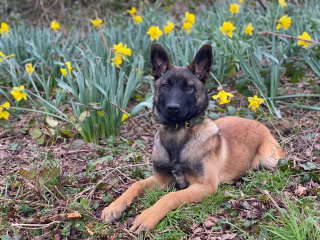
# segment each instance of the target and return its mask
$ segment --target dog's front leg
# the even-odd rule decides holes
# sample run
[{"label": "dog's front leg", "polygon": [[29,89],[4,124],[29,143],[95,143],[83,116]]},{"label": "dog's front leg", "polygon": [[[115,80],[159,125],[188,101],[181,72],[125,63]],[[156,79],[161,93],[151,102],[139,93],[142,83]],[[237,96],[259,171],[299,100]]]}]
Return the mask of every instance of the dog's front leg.
[{"label": "dog's front leg", "polygon": [[132,231],[136,231],[138,232],[142,230],[153,230],[157,225],[163,217],[165,217],[167,213],[179,207],[184,203],[189,203],[199,201],[203,199],[207,195],[216,192],[218,185],[218,181],[210,185],[206,184],[196,184],[190,185],[187,189],[181,190],[177,192],[172,192],[162,197],[156,204],[144,211],[136,218],[132,227],[131,228]]},{"label": "dog's front leg", "polygon": [[136,198],[142,195],[145,190],[149,191],[159,187],[162,189],[165,189],[173,183],[174,179],[170,176],[164,176],[159,174],[155,174],[155,175],[144,180],[135,183],[122,195],[115,201],[103,210],[101,218],[103,222],[113,222],[116,220],[120,219],[123,213],[132,203]]}]

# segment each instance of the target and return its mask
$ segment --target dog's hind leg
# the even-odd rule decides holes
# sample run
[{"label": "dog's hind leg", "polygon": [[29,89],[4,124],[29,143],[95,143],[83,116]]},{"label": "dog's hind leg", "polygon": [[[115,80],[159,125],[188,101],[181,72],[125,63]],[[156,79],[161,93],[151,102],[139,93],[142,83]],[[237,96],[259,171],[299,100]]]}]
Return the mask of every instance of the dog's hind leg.
[{"label": "dog's hind leg", "polygon": [[173,176],[166,176],[158,174],[141,181],[135,183],[122,195],[115,201],[103,210],[101,218],[105,222],[112,222],[116,220],[120,219],[123,213],[132,203],[137,197],[142,196],[145,190],[148,191],[158,188],[165,189],[169,186],[173,184],[174,180]]},{"label": "dog's hind leg", "polygon": [[267,138],[263,141],[258,150],[258,153],[253,162],[250,169],[252,170],[256,169],[261,165],[265,168],[269,170],[274,168],[277,164],[279,159],[281,159],[285,158],[285,153],[276,140],[270,135],[269,138]]}]

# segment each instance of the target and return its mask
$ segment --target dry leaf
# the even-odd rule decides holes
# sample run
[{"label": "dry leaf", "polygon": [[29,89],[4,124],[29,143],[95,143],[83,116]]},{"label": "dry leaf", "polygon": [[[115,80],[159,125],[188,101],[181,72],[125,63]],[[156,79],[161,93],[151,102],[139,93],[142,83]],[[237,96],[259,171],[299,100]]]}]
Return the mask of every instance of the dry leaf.
[{"label": "dry leaf", "polygon": [[231,233],[233,234],[225,234],[221,235],[221,240],[230,240],[234,238],[234,236],[235,238],[237,234],[235,233]]},{"label": "dry leaf", "polygon": [[203,230],[203,228],[199,227],[197,228],[192,232],[195,233],[202,232]]},{"label": "dry leaf", "polygon": [[91,231],[89,227],[85,226],[85,228],[89,235],[92,235],[95,234]]},{"label": "dry leaf", "polygon": [[203,224],[206,228],[210,228],[214,226],[214,223],[211,221],[207,221],[203,222]]},{"label": "dry leaf", "polygon": [[296,189],[296,194],[299,196],[305,195],[307,192],[308,188],[306,187],[301,186],[303,185],[299,185],[297,191]]},{"label": "dry leaf", "polygon": [[77,219],[81,217],[81,214],[77,212],[72,212],[74,213],[69,213],[67,214],[67,218],[72,219]]}]

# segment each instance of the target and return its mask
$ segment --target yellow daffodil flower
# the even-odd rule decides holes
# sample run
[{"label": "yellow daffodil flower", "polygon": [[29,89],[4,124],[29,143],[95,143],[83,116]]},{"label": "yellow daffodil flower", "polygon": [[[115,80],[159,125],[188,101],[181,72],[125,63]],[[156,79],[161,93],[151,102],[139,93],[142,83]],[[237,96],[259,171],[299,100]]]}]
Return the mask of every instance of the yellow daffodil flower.
[{"label": "yellow daffodil flower", "polygon": [[112,50],[116,53],[114,54],[118,54],[123,57],[124,57],[125,60],[125,55],[131,56],[131,49],[129,48],[127,48],[127,44],[124,45],[124,47],[121,41],[118,45],[114,44],[116,45],[113,45],[113,49]]},{"label": "yellow daffodil flower", "polygon": [[131,10],[127,10],[128,14],[129,12],[131,16],[134,16],[137,11],[135,7],[132,7]]},{"label": "yellow daffodil flower", "polygon": [[[71,79],[72,77],[72,69],[71,64],[68,60],[68,62],[66,62],[66,64],[68,68],[70,75]],[[64,68],[60,68],[60,70],[64,77],[66,77],[66,69]]]},{"label": "yellow daffodil flower", "polygon": [[112,58],[111,61],[112,61],[111,63],[112,67],[114,63],[119,69],[119,66],[122,62],[122,57],[125,61],[125,57],[126,55],[131,56],[131,49],[129,48],[127,48],[127,44],[126,43],[123,47],[123,43],[121,41],[118,45],[114,44],[112,49],[115,53],[116,54],[115,58]]},{"label": "yellow daffodil flower", "polygon": [[10,31],[9,29],[9,25],[7,23],[3,22],[1,22],[0,34],[1,32],[2,36],[5,32],[6,36],[7,36]]},{"label": "yellow daffodil flower", "polygon": [[244,1],[245,0],[240,0],[240,3],[243,3]]},{"label": "yellow daffodil flower", "polygon": [[221,90],[217,95],[213,95],[212,98],[215,100],[219,98],[220,98],[220,100],[219,105],[228,103],[231,101],[227,99],[229,98],[227,97],[234,97],[233,94],[226,92],[223,90]]},{"label": "yellow daffodil flower", "polygon": [[139,24],[138,25],[142,22],[142,16],[137,16],[133,17],[133,18],[135,22],[135,24]]},{"label": "yellow daffodil flower", "polygon": [[[123,125],[124,124],[126,124],[126,122],[128,119],[126,118],[129,118],[128,115],[127,116],[124,112],[122,118]],[[130,115],[130,114],[129,113],[129,115]]]},{"label": "yellow daffodil flower", "polygon": [[54,20],[54,21],[51,22],[51,29],[52,29],[56,32],[58,31],[56,30],[61,28],[60,27],[59,23]]},{"label": "yellow daffodil flower", "polygon": [[232,14],[239,13],[239,11],[240,5],[236,4],[231,4],[230,7],[230,9],[229,9]]},{"label": "yellow daffodil flower", "polygon": [[264,99],[262,98],[258,98],[257,95],[254,95],[253,99],[252,97],[248,97],[248,100],[250,104],[249,104],[248,108],[250,108],[254,111],[256,112],[257,108],[259,108],[259,105],[263,103],[264,101]]},{"label": "yellow daffodil flower", "polygon": [[25,100],[27,100],[26,94],[22,91],[20,91],[24,89],[24,86],[21,85],[20,87],[13,87],[13,91],[12,89],[11,93],[15,99],[19,102],[22,98]]},{"label": "yellow daffodil flower", "polygon": [[278,0],[278,4],[279,3],[281,7],[287,7],[286,1],[284,0]]},{"label": "yellow daffodil flower", "polygon": [[187,12],[186,11],[185,18],[184,22],[191,23],[189,24],[194,24],[195,22],[195,15],[191,13]]},{"label": "yellow daffodil flower", "polygon": [[7,102],[2,105],[0,105],[0,118],[8,119],[10,114],[4,109],[8,109],[10,107],[10,103],[8,102]]},{"label": "yellow daffodil flower", "polygon": [[244,29],[246,30],[244,30],[246,35],[252,35],[253,33],[252,32],[254,29],[251,23],[249,23],[247,27]]},{"label": "yellow daffodil flower", "polygon": [[97,22],[97,19],[93,19],[95,20],[91,20],[91,21],[94,26],[95,27],[99,27],[99,23],[101,25],[102,24],[102,20],[100,19],[99,18]]},{"label": "yellow daffodil flower", "polygon": [[170,37],[171,32],[174,28],[174,23],[172,23],[169,21],[167,21],[167,23],[168,25],[163,27],[165,28],[163,29],[164,33],[169,35]]},{"label": "yellow daffodil flower", "polygon": [[184,22],[183,27],[186,31],[188,35],[190,32],[191,34],[190,28],[193,28],[193,25],[192,24],[188,22]]},{"label": "yellow daffodil flower", "polygon": [[160,28],[156,26],[151,26],[148,30],[147,34],[151,35],[150,36],[151,41],[156,40],[154,39],[159,40],[159,37],[163,35],[163,34],[162,30],[158,29]]},{"label": "yellow daffodil flower", "polygon": [[[311,42],[303,41],[304,40],[299,40],[297,44],[299,45],[303,45],[305,49],[306,48],[307,48],[308,45],[312,44]],[[307,40],[311,40],[311,37],[305,32],[303,32],[303,34],[297,37]]]},{"label": "yellow daffodil flower", "polygon": [[122,63],[122,59],[120,54],[116,54],[115,58],[112,58],[111,61],[112,61],[111,63],[112,67],[114,63],[118,69],[120,67],[118,66]]},{"label": "yellow daffodil flower", "polygon": [[26,71],[28,71],[31,76],[34,70],[33,65],[32,67],[32,63],[29,63],[25,65]]},{"label": "yellow daffodil flower", "polygon": [[0,50],[0,62],[6,57]]},{"label": "yellow daffodil flower", "polygon": [[279,22],[277,26],[276,27],[277,30],[279,30],[282,26],[284,30],[287,30],[288,26],[289,28],[291,24],[291,18],[288,18],[287,15],[285,15],[281,18],[280,18],[278,22]]},{"label": "yellow daffodil flower", "polygon": [[233,31],[237,28],[233,26],[233,23],[229,22],[224,22],[222,27],[219,28],[220,32],[221,30],[223,35],[228,35],[231,39],[233,36],[232,30]]}]

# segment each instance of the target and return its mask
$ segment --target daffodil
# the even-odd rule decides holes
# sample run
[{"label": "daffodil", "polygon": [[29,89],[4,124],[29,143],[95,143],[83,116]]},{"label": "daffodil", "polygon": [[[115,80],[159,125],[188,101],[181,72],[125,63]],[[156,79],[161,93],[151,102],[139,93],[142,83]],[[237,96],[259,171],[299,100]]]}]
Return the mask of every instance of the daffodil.
[{"label": "daffodil", "polygon": [[123,43],[121,41],[120,43],[116,45],[117,44],[113,45],[113,46],[112,50],[114,51],[116,55],[114,59],[113,57],[111,60],[112,67],[114,63],[118,68],[121,63],[123,58],[125,61],[125,57],[126,55],[131,56],[131,49],[129,48],[127,48],[127,44],[126,43],[123,47]]},{"label": "daffodil", "polygon": [[246,35],[252,35],[252,32],[254,29],[251,23],[249,23],[247,27],[244,29],[246,30],[244,30]]},{"label": "daffodil", "polygon": [[[124,112],[123,114],[122,119],[123,124],[127,124],[126,123],[127,118],[129,118],[128,115],[127,116]],[[129,115],[130,115],[130,114],[129,113]]]},{"label": "daffodil", "polygon": [[287,30],[288,26],[289,28],[291,24],[291,18],[290,18],[286,15],[285,15],[281,18],[280,18],[278,22],[279,22],[277,26],[276,27],[277,30],[279,30],[282,26],[284,30]]},{"label": "daffodil", "polygon": [[129,48],[127,48],[127,44],[126,43],[123,47],[123,43],[121,41],[118,45],[114,44],[116,45],[113,45],[113,49],[112,49],[115,53],[116,54],[120,55],[120,56],[124,57],[125,60],[125,55],[131,56],[131,49]]},{"label": "daffodil", "polygon": [[159,37],[163,35],[163,32],[158,28],[160,27],[153,26],[149,28],[147,34],[151,35],[150,36],[151,41],[156,40],[154,39],[159,40]]},{"label": "daffodil", "polygon": [[[300,40],[299,40],[297,44],[299,45],[303,45],[306,49],[308,45],[313,44],[311,43],[306,41]],[[303,32],[303,34],[299,36],[298,37],[302,39],[309,40],[311,40],[311,37],[305,32]]]},{"label": "daffodil", "polygon": [[8,102],[7,102],[2,105],[0,105],[0,118],[8,119],[10,114],[5,110],[8,109],[10,107],[10,103]]},{"label": "daffodil", "polygon": [[219,98],[220,98],[220,100],[219,105],[228,103],[231,101],[227,99],[229,98],[227,97],[233,97],[233,94],[226,92],[223,90],[221,90],[217,95],[213,95],[212,98],[215,100]]},{"label": "daffodil", "polygon": [[59,23],[54,20],[54,21],[51,22],[51,29],[52,29],[56,32],[58,31],[56,30],[61,28],[60,27]]},{"label": "daffodil", "polygon": [[94,26],[95,27],[99,27],[99,24],[102,24],[102,20],[100,19],[96,20],[98,19],[93,19],[95,20],[91,20],[91,21]]},{"label": "daffodil", "polygon": [[26,70],[28,71],[31,76],[32,74],[34,70],[34,69],[32,65],[32,63],[29,63],[25,65]]},{"label": "daffodil", "polygon": [[13,87],[13,91],[12,89],[11,93],[15,99],[19,102],[22,98],[25,100],[27,100],[26,94],[22,91],[20,90],[24,90],[24,86],[21,85],[20,87]]},{"label": "daffodil", "polygon": [[169,35],[170,37],[171,32],[174,28],[174,23],[172,23],[169,21],[167,21],[167,26],[164,26],[164,30],[163,28],[164,33]]},{"label": "daffodil", "polygon": [[279,3],[281,7],[287,7],[286,1],[284,0],[278,0],[278,4]]},{"label": "daffodil", "polygon": [[[66,62],[66,64],[68,68],[71,79],[72,77],[72,71],[71,73],[72,69],[71,64],[68,60],[68,62]],[[60,70],[64,77],[65,76],[66,78],[66,69],[64,68],[60,68]]]},{"label": "daffodil", "polygon": [[0,50],[0,62],[6,57]]},{"label": "daffodil", "polygon": [[186,11],[185,18],[184,22],[191,23],[189,24],[194,24],[195,22],[195,15],[191,13],[187,12]]},{"label": "daffodil", "polygon": [[245,0],[240,0],[240,3],[243,3],[244,1]]},{"label": "daffodil", "polygon": [[131,16],[134,16],[137,11],[135,7],[132,7],[131,10],[127,10],[128,14],[129,12]]},{"label": "daffodil", "polygon": [[139,24],[138,25],[142,22],[142,16],[137,16],[133,17],[133,18],[135,22],[135,24]]},{"label": "daffodil", "polygon": [[252,97],[248,97],[248,100],[250,104],[249,104],[248,108],[250,108],[254,111],[256,112],[257,108],[259,108],[259,105],[263,103],[264,101],[264,99],[262,98],[258,98],[257,95],[254,95],[253,99]]},{"label": "daffodil", "polygon": [[233,23],[229,22],[224,22],[222,27],[219,28],[220,32],[221,30],[223,35],[228,35],[231,39],[233,36],[232,30],[233,31],[237,28],[233,26]]},{"label": "daffodil", "polygon": [[0,32],[3,36],[4,32],[7,36],[9,32],[10,32],[9,27],[9,25],[7,23],[3,22],[1,22],[1,25]]},{"label": "daffodil", "polygon": [[185,29],[187,33],[187,34],[191,33],[190,28],[193,28],[193,25],[191,23],[185,22],[184,21],[183,28]]},{"label": "daffodil", "polygon": [[116,54],[115,58],[112,58],[111,60],[112,62],[111,63],[112,67],[114,63],[115,64],[117,68],[118,67],[119,69],[119,65],[122,63],[122,59],[120,54]]},{"label": "daffodil", "polygon": [[231,4],[230,7],[230,9],[229,9],[232,14],[239,13],[239,11],[240,5],[236,4]]}]

